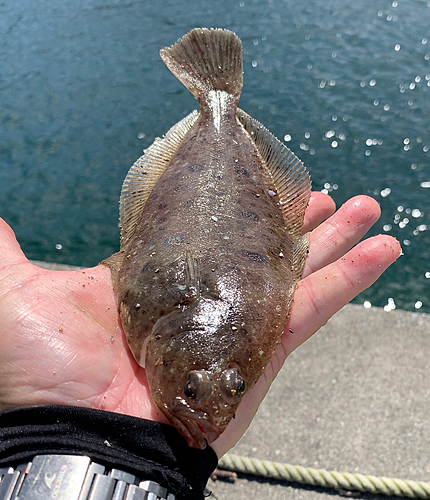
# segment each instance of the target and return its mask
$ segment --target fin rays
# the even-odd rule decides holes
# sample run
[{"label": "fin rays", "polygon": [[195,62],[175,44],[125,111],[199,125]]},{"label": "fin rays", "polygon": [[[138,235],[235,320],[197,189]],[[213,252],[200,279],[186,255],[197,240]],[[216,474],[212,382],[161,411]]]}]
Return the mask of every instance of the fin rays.
[{"label": "fin rays", "polygon": [[179,148],[184,138],[196,121],[199,115],[198,111],[194,111],[182,120],[172,127],[162,139],[157,138],[151,146],[146,150],[144,155],[138,159],[130,169],[123,183],[120,200],[121,249],[128,243],[135,233],[136,228],[140,221],[146,203],[157,182],[169,165],[173,157]]},{"label": "fin rays", "polygon": [[304,214],[309,201],[311,190],[310,176],[300,159],[260,123],[238,108],[237,116],[240,122],[251,137],[264,162],[268,176],[273,184],[273,188],[278,196],[287,229],[290,233],[300,236],[304,218]]},{"label": "fin rays", "polygon": [[236,96],[240,96],[243,84],[242,44],[239,38],[230,30],[198,28],[193,30],[187,34],[171,47],[160,51],[161,58],[176,77],[198,98],[211,90],[220,90]]}]

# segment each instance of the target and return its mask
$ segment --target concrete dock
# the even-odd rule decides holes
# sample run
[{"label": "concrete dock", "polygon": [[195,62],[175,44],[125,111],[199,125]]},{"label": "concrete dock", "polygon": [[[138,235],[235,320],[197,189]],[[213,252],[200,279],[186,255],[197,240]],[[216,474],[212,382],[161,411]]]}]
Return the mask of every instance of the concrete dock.
[{"label": "concrete dock", "polygon": [[[348,305],[330,320],[328,324],[289,357],[247,432],[231,452],[240,455],[313,468],[430,482],[430,315],[397,311],[386,312],[382,309]],[[335,490],[240,475],[234,483],[210,480],[208,486],[215,498],[221,500],[244,500],[261,499],[328,500],[339,494]],[[363,494],[367,497],[386,499],[384,495]]]}]

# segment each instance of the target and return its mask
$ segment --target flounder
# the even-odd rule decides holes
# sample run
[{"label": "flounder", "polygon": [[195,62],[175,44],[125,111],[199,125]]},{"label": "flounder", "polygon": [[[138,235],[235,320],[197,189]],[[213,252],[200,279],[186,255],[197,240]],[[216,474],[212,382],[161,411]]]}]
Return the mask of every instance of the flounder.
[{"label": "flounder", "polygon": [[302,162],[260,123],[238,108],[243,82],[242,47],[240,39],[231,31],[218,29],[194,29],[172,46],[161,51],[161,57],[171,71],[198,99],[200,112],[194,111],[171,128],[163,138],[158,138],[131,168],[123,184],[120,203],[121,249],[104,263],[110,266],[122,323],[130,348],[138,363],[145,368],[153,400],[192,447],[201,448],[212,442],[224,431],[244,396],[252,389],[279,345],[286,327],[296,285],[301,276],[307,254],[308,238],[300,234],[311,191],[310,177]]}]

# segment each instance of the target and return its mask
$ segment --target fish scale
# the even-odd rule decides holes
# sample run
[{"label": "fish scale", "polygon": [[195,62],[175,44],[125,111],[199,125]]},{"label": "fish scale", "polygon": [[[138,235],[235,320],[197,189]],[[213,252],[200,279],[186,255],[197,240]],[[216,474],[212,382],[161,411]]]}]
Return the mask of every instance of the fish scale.
[{"label": "fish scale", "polygon": [[192,447],[201,448],[212,442],[224,431],[244,396],[255,384],[280,343],[287,323],[295,287],[301,275],[306,257],[308,240],[301,233],[305,211],[310,197],[310,178],[301,161],[263,126],[238,108],[243,81],[241,42],[235,34],[226,30],[195,29],[160,54],[168,67],[197,98],[201,113],[193,112],[174,126],[162,139],[158,139],[133,166],[125,179],[120,200],[121,250],[105,262],[111,269],[122,322],[130,348],[138,363],[145,367],[153,400]]}]

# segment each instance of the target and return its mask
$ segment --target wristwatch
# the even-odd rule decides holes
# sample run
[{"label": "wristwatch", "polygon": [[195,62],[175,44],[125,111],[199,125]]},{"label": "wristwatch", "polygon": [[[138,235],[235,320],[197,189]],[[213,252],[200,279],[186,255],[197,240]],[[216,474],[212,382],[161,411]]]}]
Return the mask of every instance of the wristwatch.
[{"label": "wristwatch", "polygon": [[88,456],[66,455],[48,455],[36,455],[31,462],[22,463],[14,468],[10,467],[0,467],[0,500],[48,500],[52,499],[65,500],[176,500],[175,496],[155,481],[143,480],[130,473],[116,468],[108,469],[100,464],[93,462]]}]

